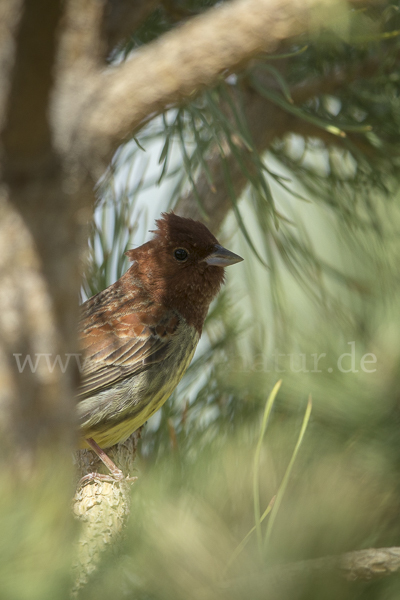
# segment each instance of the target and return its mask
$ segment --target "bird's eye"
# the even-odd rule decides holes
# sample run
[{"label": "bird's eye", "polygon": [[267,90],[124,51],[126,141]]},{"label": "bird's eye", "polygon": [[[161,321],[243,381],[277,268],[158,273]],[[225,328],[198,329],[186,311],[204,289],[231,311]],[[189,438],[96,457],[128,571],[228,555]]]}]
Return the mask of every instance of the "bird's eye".
[{"label": "bird's eye", "polygon": [[177,261],[182,262],[186,261],[188,257],[188,252],[183,248],[179,248],[175,250],[174,251],[174,256]]}]

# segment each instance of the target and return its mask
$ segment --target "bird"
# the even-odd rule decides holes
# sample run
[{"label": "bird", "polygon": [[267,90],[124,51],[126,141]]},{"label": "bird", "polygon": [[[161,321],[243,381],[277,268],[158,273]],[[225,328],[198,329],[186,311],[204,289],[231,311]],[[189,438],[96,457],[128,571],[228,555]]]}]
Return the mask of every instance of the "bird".
[{"label": "bird", "polygon": [[157,228],[151,240],[125,253],[133,264],[120,279],[82,304],[78,333],[84,360],[77,397],[77,408],[80,433],[80,447],[93,449],[116,479],[122,479],[123,475],[104,450],[125,440],[145,423],[164,403],[172,393],[189,366],[202,333],[204,322],[211,302],[217,295],[224,281],[226,267],[242,261],[241,257],[221,246],[216,238],[203,223],[179,216],[172,211],[164,214],[156,221]]}]

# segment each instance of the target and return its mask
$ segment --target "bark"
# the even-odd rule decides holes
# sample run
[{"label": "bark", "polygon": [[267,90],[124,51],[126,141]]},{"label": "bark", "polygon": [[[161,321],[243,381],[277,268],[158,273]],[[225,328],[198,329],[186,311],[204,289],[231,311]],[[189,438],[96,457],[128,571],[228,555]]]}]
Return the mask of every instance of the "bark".
[{"label": "bark", "polygon": [[[70,430],[66,429],[64,434],[67,438],[72,435],[72,417],[67,402],[68,398],[66,386],[56,371],[51,372],[47,367],[45,355],[60,345],[60,336],[52,307],[52,300],[43,272],[40,258],[36,250],[33,238],[22,217],[12,206],[3,188],[0,193],[0,279],[2,283],[0,290],[1,309],[0,314],[0,424],[2,453],[9,467],[30,463],[32,449],[36,449],[39,441],[45,439],[53,448],[61,444],[58,420],[63,419]],[[26,356],[31,356],[34,364],[41,354],[35,377],[28,366],[22,369]]]},{"label": "bark", "polygon": [[[2,180],[3,241],[12,257],[3,263],[3,272],[9,281],[9,287],[2,287],[0,294],[0,311],[4,318],[3,323],[2,352],[8,364],[6,368],[10,385],[5,393],[7,406],[13,406],[11,422],[6,426],[2,444],[16,443],[16,438],[24,440],[19,449],[34,454],[39,445],[54,445],[54,440],[71,440],[73,432],[72,392],[76,384],[75,373],[69,368],[62,378],[58,372],[49,373],[45,365],[35,373],[26,370],[21,374],[12,355],[16,353],[25,358],[28,354],[34,362],[39,351],[50,355],[53,361],[57,355],[63,357],[75,348],[76,290],[79,283],[78,256],[74,242],[76,232],[71,225],[72,202],[62,187],[62,165],[52,146],[52,133],[48,115],[54,79],[56,36],[61,16],[61,2],[40,2],[23,4],[18,17],[19,3],[10,7],[5,17],[8,36],[4,48],[1,79],[7,81],[1,101],[3,109],[1,138]],[[7,316],[10,310],[18,307],[12,336],[4,334],[9,322]],[[24,289],[26,269],[31,273],[31,286]],[[19,301],[10,306],[10,295]]]},{"label": "bark", "polygon": [[[80,589],[85,586],[105,552],[123,535],[123,530],[130,511],[130,497],[131,487],[134,481],[125,480],[118,482],[95,480],[88,483],[78,484],[73,503],[74,515],[82,522],[74,566],[75,580],[73,591],[73,596],[78,595]],[[124,472],[132,474],[133,464],[135,459],[137,443],[140,438],[140,432],[136,432],[125,442],[116,446],[108,452],[109,456]],[[84,450],[76,453],[77,472],[81,477],[93,473],[106,473],[104,466],[96,456],[89,450]]]}]

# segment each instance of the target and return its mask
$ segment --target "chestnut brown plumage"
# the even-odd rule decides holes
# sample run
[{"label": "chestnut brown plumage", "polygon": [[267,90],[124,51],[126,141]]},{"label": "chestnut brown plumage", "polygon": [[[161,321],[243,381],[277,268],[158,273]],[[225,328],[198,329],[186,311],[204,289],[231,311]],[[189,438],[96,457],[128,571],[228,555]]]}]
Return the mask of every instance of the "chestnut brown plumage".
[{"label": "chestnut brown plumage", "polygon": [[243,259],[223,248],[206,226],[199,222],[180,217],[171,212],[165,214],[156,222],[158,227],[152,240],[126,253],[134,263],[119,280],[83,304],[79,331],[84,358],[83,377],[78,397],[78,410],[83,446],[107,448],[124,440],[144,423],[168,398],[182,377],[193,357],[210,303],[217,294],[224,280],[224,268]]}]

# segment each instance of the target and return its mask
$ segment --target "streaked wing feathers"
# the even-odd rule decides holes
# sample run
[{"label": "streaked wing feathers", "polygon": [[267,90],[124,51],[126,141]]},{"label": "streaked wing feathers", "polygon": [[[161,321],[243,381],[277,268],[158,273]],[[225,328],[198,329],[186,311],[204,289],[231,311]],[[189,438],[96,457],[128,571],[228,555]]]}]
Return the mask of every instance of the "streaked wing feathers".
[{"label": "streaked wing feathers", "polygon": [[146,312],[122,314],[111,313],[106,310],[94,319],[86,318],[81,323],[81,342],[84,353],[84,360],[82,366],[82,382],[78,392],[78,398],[82,399],[95,394],[104,389],[124,379],[138,374],[148,369],[152,364],[164,360],[170,351],[172,338],[180,322],[178,315],[172,311],[164,311],[157,315]]}]

